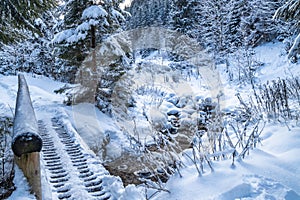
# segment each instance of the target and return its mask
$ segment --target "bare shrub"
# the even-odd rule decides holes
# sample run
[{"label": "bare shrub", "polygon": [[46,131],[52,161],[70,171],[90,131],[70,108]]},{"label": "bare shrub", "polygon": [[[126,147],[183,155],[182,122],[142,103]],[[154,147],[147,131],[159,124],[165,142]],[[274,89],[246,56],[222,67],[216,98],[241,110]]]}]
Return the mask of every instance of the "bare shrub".
[{"label": "bare shrub", "polygon": [[300,81],[299,77],[293,77],[284,79],[279,78],[276,80],[270,81],[264,84],[260,85],[257,90],[254,86],[253,88],[255,95],[255,106],[259,109],[262,114],[265,114],[268,119],[277,120],[285,122],[288,120],[299,119],[299,112],[298,112],[300,104]]}]

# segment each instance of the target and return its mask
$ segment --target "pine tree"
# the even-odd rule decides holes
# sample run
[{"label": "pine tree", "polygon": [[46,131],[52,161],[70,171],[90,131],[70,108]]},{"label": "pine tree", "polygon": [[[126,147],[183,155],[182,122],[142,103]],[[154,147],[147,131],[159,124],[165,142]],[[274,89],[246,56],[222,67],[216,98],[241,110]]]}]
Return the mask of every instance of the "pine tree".
[{"label": "pine tree", "polygon": [[53,41],[57,44],[58,52],[62,58],[66,59],[69,65],[76,66],[75,83],[80,84],[80,89],[76,91],[72,100],[74,103],[87,102],[94,103],[102,111],[106,113],[110,113],[111,97],[115,82],[125,73],[127,65],[130,52],[127,48],[128,47],[121,34],[116,34],[122,31],[125,22],[125,18],[128,14],[120,9],[119,4],[123,1],[117,0],[112,0],[96,1],[92,2],[87,0],[80,0],[76,1],[70,0],[65,6],[63,10],[66,14],[65,18],[62,22],[62,29],[55,37]]},{"label": "pine tree", "polygon": [[243,23],[243,19],[248,16],[249,16],[250,11],[248,3],[248,0],[231,0],[228,5],[228,14],[227,16],[228,22],[226,34],[228,39],[227,44],[228,42],[228,48],[230,48],[230,52],[232,52],[243,46],[245,34],[244,35],[245,31],[241,26]]},{"label": "pine tree", "polygon": [[127,27],[128,29],[132,29],[142,27],[146,27],[155,26],[164,27],[169,26],[170,13],[172,9],[173,1],[169,0],[133,0],[130,7],[127,9],[132,15],[132,16],[129,21]]},{"label": "pine tree", "polygon": [[203,0],[202,3],[201,15],[202,15],[201,19],[200,42],[208,51],[215,55],[216,60],[222,54],[228,50],[227,42],[227,38],[229,34],[225,34],[228,32],[227,8],[228,0]]},{"label": "pine tree", "polygon": [[289,0],[279,8],[278,9],[275,14],[274,17],[275,19],[279,19],[290,20],[296,20],[300,19],[300,1],[296,0]]},{"label": "pine tree", "polygon": [[57,44],[59,44],[58,48],[58,54],[72,65],[79,66],[92,49],[96,47],[97,44],[102,42],[104,38],[105,38],[119,30],[123,25],[125,21],[125,17],[126,13],[119,9],[120,0],[106,0],[101,3],[97,3],[98,1],[93,2],[89,0],[79,0],[77,1],[69,0],[64,7],[63,12],[66,12],[65,17],[62,23],[61,30],[55,37],[53,41]]},{"label": "pine tree", "polygon": [[49,0],[45,1],[41,0],[20,0],[16,1],[6,0],[2,0],[0,4],[0,14],[1,18],[0,23],[0,41],[5,43],[12,42],[19,38],[21,38],[24,33],[21,29],[26,29],[36,33],[40,33],[38,28],[36,27],[35,20],[43,14],[47,10],[55,6],[55,0]]},{"label": "pine tree", "polygon": [[70,0],[66,4],[62,12],[66,12],[65,17],[62,23],[61,31],[56,35],[54,39],[54,43],[59,44],[58,49],[60,57],[66,60],[72,65],[79,66],[89,52],[91,48],[95,48],[97,42],[102,39],[103,36],[106,31],[106,29],[109,25],[107,18],[108,13],[101,5],[97,5],[88,0],[80,0],[76,1]]},{"label": "pine tree", "polygon": [[[275,19],[282,19],[286,21],[291,21],[296,20],[298,24],[299,23],[300,15],[300,1],[298,0],[289,0],[283,5],[279,8],[277,10],[274,16]],[[300,34],[298,34],[298,35],[295,39],[293,44],[290,50],[289,49],[288,58],[293,62],[297,62],[297,56],[300,52]]]},{"label": "pine tree", "polygon": [[195,0],[178,0],[174,1],[174,6],[172,14],[172,19],[171,23],[172,25],[172,29],[188,35],[193,38],[198,38],[199,36],[199,27],[201,15],[200,5],[201,5],[199,1]]},{"label": "pine tree", "polygon": [[112,33],[118,32],[123,30],[125,25],[126,19],[130,17],[130,14],[119,7],[120,4],[124,2],[124,0],[105,0],[103,5],[104,9],[108,12],[107,20],[109,24],[109,26],[106,30],[111,34]]},{"label": "pine tree", "polygon": [[[53,46],[51,43],[57,22],[56,18],[53,14],[57,13],[56,9],[42,13],[44,14],[35,20],[35,26],[41,34],[27,35],[26,34],[27,38],[11,44],[3,45],[0,52],[0,74],[10,75],[14,75],[18,72],[25,72],[37,74],[51,77],[57,80],[67,82],[71,81],[72,77],[71,77],[73,69],[66,65],[62,60],[58,58],[53,56]],[[21,35],[25,33],[20,32]]]},{"label": "pine tree", "polygon": [[244,17],[242,27],[244,31],[245,38],[245,42],[247,46],[256,46],[262,42],[270,41],[276,37],[278,33],[278,25],[272,19],[273,16],[276,10],[281,4],[279,0],[253,0],[248,2],[249,6],[247,7],[251,7],[256,9],[251,9],[249,15]]}]

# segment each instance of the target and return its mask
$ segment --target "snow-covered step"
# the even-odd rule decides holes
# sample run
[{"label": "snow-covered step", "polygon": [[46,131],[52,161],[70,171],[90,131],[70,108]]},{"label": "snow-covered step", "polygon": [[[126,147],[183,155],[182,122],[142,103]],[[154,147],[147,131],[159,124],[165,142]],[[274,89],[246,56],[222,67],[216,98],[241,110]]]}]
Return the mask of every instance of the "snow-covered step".
[{"label": "snow-covered step", "polygon": [[[41,156],[46,175],[46,179],[52,191],[52,199],[83,199],[82,196],[86,199],[107,199],[111,200],[116,199],[110,192],[109,184],[103,182],[103,178],[107,179],[110,175],[109,174],[95,157],[83,147],[73,133],[68,132],[65,124],[56,117],[47,120],[38,120],[40,134],[43,140],[43,147]],[[115,177],[110,177],[113,179],[119,181],[119,179]]]},{"label": "snow-covered step", "polygon": [[69,193],[62,193],[64,194],[59,194],[58,197],[60,199],[70,199],[71,198],[71,194]]}]

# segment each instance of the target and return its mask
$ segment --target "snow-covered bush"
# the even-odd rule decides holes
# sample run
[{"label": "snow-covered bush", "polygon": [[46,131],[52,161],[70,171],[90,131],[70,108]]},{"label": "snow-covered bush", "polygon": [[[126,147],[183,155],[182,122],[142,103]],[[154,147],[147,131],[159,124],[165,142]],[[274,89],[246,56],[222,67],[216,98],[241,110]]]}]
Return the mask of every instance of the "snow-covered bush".
[{"label": "snow-covered bush", "polygon": [[30,73],[37,75],[41,75],[49,77],[65,82],[70,82],[74,81],[75,75],[77,68],[73,66],[68,65],[65,60],[58,58],[54,52],[53,44],[52,46],[51,41],[55,30],[57,22],[53,14],[57,10],[53,10],[53,12],[46,12],[41,16],[35,20],[35,25],[41,35],[34,34],[29,31],[24,31],[23,35],[26,35],[26,39],[18,40],[20,41],[7,45],[2,45],[0,49],[0,74],[9,75],[14,75],[19,72],[23,72]]},{"label": "snow-covered bush", "polygon": [[275,120],[286,121],[292,119],[299,120],[299,111],[298,113],[300,102],[300,81],[299,77],[293,77],[284,79],[278,78],[277,80],[269,81],[266,83],[261,85],[254,89],[255,99],[253,99],[253,104],[255,103],[254,107],[256,107],[258,111],[262,114],[266,116],[266,118]]},{"label": "snow-covered bush", "polygon": [[72,82],[74,79],[74,75],[76,71],[76,67],[68,66],[66,65],[63,60],[54,57],[51,52],[52,48],[49,44],[49,41],[42,39],[29,39],[27,40],[13,45],[7,46],[3,46],[2,50],[0,53],[0,63],[1,67],[0,70],[0,74],[9,75],[14,75],[21,72],[31,73],[35,75],[41,75],[65,82]]},{"label": "snow-covered bush", "polygon": [[257,58],[254,50],[250,48],[246,49],[241,48],[234,53],[230,54],[228,54],[228,58],[226,64],[226,70],[231,81],[234,81],[241,85],[243,85],[247,83],[251,83],[251,81],[254,81],[256,73],[263,64],[263,63],[258,60]]},{"label": "snow-covered bush", "polygon": [[12,137],[11,139],[12,131],[12,120],[8,118],[4,117],[0,117],[0,198],[3,199],[7,198],[13,191],[15,189],[13,181],[14,175],[14,156],[11,149],[11,143]]},{"label": "snow-covered bush", "polygon": [[210,171],[214,171],[213,162],[226,159],[232,159],[232,166],[234,166],[235,160],[243,159],[248,154],[251,149],[256,148],[261,141],[260,134],[261,134],[265,124],[261,114],[257,111],[257,107],[253,107],[245,103],[241,97],[237,95],[240,101],[240,106],[238,106],[234,112],[229,113],[221,112],[218,104],[213,102],[210,98],[200,99],[200,103],[197,111],[198,117],[194,118],[197,122],[198,126],[194,129],[190,128],[192,135],[190,138],[191,143],[190,148],[183,151],[183,163],[189,163],[195,166],[195,167],[198,172],[199,176],[207,172],[206,168],[210,169]]}]

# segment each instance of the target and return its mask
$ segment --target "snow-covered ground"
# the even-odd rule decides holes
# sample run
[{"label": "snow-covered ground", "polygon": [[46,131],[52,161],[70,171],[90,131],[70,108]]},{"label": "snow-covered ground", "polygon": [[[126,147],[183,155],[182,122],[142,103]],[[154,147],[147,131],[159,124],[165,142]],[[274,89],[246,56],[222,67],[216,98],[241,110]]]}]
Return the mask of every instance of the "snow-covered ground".
[{"label": "snow-covered ground", "polygon": [[[298,154],[300,153],[300,125],[296,122],[291,122],[288,125],[279,123],[269,123],[264,129],[261,136],[262,140],[261,144],[255,149],[245,159],[235,163],[235,167],[233,168],[230,160],[218,162],[214,162],[213,166],[215,171],[199,177],[195,168],[192,164],[188,167],[182,170],[183,178],[176,175],[169,180],[166,187],[171,193],[161,193],[153,199],[193,199],[197,200],[216,199],[220,200],[235,199],[257,199],[261,200],[268,199],[278,199],[295,200],[300,199],[299,165],[300,161]],[[255,49],[256,54],[255,58],[265,64],[258,70],[257,79],[258,83],[266,83],[267,81],[294,76],[299,76],[299,64],[290,64],[286,59],[282,44],[278,43],[268,43]],[[239,93],[243,96],[248,97],[251,86],[238,87],[234,82],[229,84],[226,81],[226,73],[222,75],[223,86],[225,97],[225,106],[230,109],[239,103],[234,94]]]},{"label": "snow-covered ground", "polygon": [[[232,160],[226,160],[213,162],[214,172],[210,172],[208,167],[202,176],[199,176],[193,164],[187,158],[182,158],[187,167],[181,168],[182,178],[176,173],[166,184],[166,188],[171,193],[161,192],[154,196],[154,199],[161,200],[167,199],[178,200],[186,199],[195,200],[199,200],[216,199],[214,200],[249,199],[269,200],[278,199],[295,200],[300,199],[300,156],[300,127],[296,121],[292,121],[287,124],[282,124],[278,122],[268,123],[261,134],[262,140],[260,145],[255,149],[250,151],[250,154],[243,160],[236,161],[234,167],[231,166]],[[26,77],[36,113],[41,117],[50,113],[54,115],[58,108],[68,116],[85,142],[90,145],[96,142],[96,137],[101,140],[109,132],[111,141],[109,150],[112,157],[120,155],[126,138],[117,126],[113,119],[96,110],[90,104],[85,104],[74,107],[67,107],[62,104],[64,96],[52,92],[65,84],[43,77],[33,77],[27,73]],[[279,78],[300,75],[300,68],[298,64],[290,64],[285,58],[283,47],[280,43],[268,43],[255,49],[256,53],[256,59],[264,63],[257,71],[257,82],[262,83]],[[0,114],[11,116],[15,105],[15,99],[17,91],[17,76],[0,76]],[[228,76],[220,65],[220,73],[225,101],[224,108],[233,109],[238,103],[235,93],[239,93],[246,98],[251,90],[250,86],[239,86],[234,82],[228,83]],[[24,183],[24,179],[21,172],[17,168],[16,173],[15,181],[17,189],[9,199],[11,200],[20,199],[35,199],[28,191],[28,186]],[[143,191],[140,187],[128,186],[119,197],[125,199],[140,199],[144,196]],[[197,87],[193,87],[193,91],[197,90]]]},{"label": "snow-covered ground", "polygon": [[290,132],[286,126],[278,124],[270,124],[264,129],[262,145],[250,152],[250,155],[244,160],[237,162],[233,169],[230,160],[227,161],[215,162],[213,166],[215,170],[213,173],[207,173],[200,178],[193,164],[182,170],[183,178],[181,178],[176,175],[169,180],[166,188],[170,190],[171,194],[165,193],[160,194],[154,199],[188,199],[201,200],[216,199],[220,200],[243,199],[257,199],[261,200],[270,199],[278,199],[295,200],[300,199],[299,164],[300,160],[297,155],[300,153],[300,139],[299,135],[300,127],[294,127]]}]

